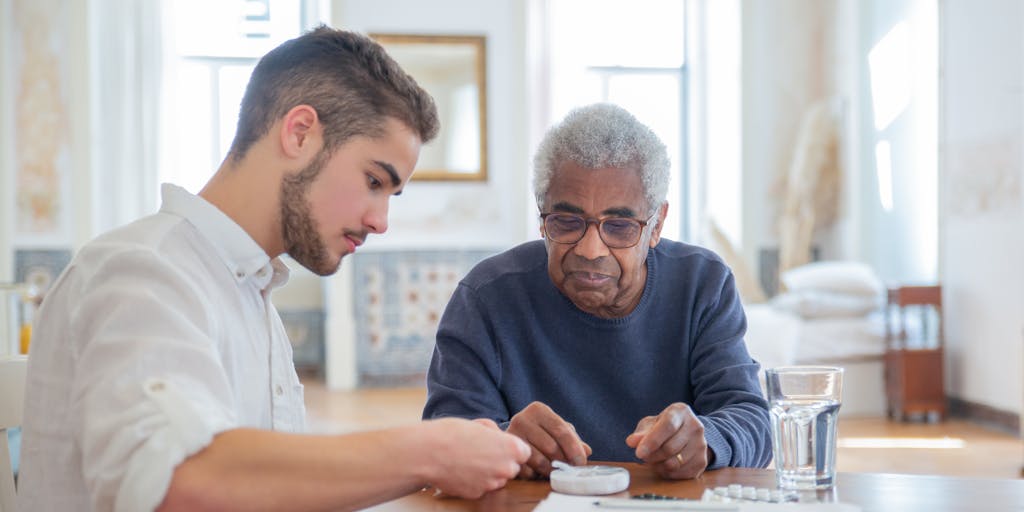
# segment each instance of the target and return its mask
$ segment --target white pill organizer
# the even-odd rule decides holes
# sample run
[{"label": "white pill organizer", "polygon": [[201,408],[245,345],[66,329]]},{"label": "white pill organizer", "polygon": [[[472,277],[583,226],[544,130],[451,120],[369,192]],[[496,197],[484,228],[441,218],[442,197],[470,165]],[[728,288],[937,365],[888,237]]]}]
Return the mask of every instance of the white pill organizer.
[{"label": "white pill organizer", "polygon": [[552,490],[566,494],[596,496],[616,493],[626,490],[629,486],[630,479],[628,470],[618,467],[596,465],[592,466],[572,466],[560,461],[556,461],[552,463],[556,469],[550,473],[550,481]]}]

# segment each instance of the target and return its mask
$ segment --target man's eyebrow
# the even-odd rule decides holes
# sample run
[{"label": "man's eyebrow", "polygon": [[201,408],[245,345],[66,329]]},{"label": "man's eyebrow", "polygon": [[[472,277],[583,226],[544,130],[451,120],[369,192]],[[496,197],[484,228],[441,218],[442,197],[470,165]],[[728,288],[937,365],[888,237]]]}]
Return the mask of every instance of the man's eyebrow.
[{"label": "man's eyebrow", "polygon": [[[632,209],[628,207],[614,207],[606,209],[602,212],[602,216],[607,217],[615,217],[636,218],[636,212]],[[580,207],[567,202],[558,202],[553,205],[552,210],[560,212],[580,214],[585,214],[584,210]]]},{"label": "man's eyebrow", "polygon": [[614,207],[605,210],[602,212],[605,216],[614,217],[636,218],[636,213],[633,209],[626,207]]},{"label": "man's eyebrow", "polygon": [[581,214],[585,213],[582,208],[579,207],[566,202],[557,202],[552,207],[552,211],[556,211],[560,212]]},{"label": "man's eyebrow", "polygon": [[393,166],[389,163],[377,160],[372,161],[389,174],[391,181],[393,187],[397,187],[401,185],[401,180],[397,172]]},{"label": "man's eyebrow", "polygon": [[[393,187],[398,188],[401,184],[401,180],[398,175],[394,167],[389,163],[377,160],[375,160],[372,162],[381,168],[386,171],[390,178]],[[402,191],[403,190],[399,189],[392,195],[398,196],[401,195]]]}]

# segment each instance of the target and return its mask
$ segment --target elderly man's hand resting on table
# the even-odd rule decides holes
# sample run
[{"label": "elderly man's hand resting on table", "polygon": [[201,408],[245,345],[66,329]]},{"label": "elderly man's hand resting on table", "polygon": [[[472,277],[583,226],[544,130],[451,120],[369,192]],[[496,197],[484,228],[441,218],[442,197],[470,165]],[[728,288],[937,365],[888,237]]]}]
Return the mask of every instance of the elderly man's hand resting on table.
[{"label": "elderly man's hand resting on table", "polygon": [[678,402],[667,406],[658,416],[648,416],[640,420],[635,431],[626,438],[626,445],[636,449],[636,457],[650,465],[659,476],[669,479],[687,479],[699,477],[708,466],[711,456],[704,432],[704,427],[688,405]]},{"label": "elderly man's hand resting on table", "polygon": [[592,452],[591,447],[580,439],[573,425],[562,418],[548,406],[540,402],[533,402],[511,418],[507,432],[515,435],[524,440],[531,448],[530,458],[520,468],[519,477],[526,479],[548,476],[552,470],[552,460],[560,460],[576,466],[585,465]]}]

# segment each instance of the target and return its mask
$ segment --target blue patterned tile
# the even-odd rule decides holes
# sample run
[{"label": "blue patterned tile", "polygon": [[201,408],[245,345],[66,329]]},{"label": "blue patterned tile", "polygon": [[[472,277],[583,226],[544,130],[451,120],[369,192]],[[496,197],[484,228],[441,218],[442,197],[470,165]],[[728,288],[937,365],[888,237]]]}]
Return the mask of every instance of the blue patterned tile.
[{"label": "blue patterned tile", "polygon": [[358,283],[353,291],[357,342],[357,369],[359,385],[364,387],[385,386],[423,385],[425,373],[433,350],[437,325],[451,295],[461,278],[479,261],[498,252],[479,250],[432,250],[428,251],[395,251],[372,253],[357,253],[353,260],[354,283]]}]

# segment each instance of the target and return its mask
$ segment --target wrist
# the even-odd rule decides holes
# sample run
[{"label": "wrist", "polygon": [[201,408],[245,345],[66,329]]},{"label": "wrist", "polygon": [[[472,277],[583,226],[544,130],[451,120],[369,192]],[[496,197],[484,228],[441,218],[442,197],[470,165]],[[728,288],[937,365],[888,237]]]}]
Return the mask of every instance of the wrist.
[{"label": "wrist", "polygon": [[404,427],[399,427],[395,433],[394,446],[397,452],[393,454],[393,462],[401,466],[396,469],[411,476],[416,482],[418,486],[425,486],[437,482],[443,471],[439,458],[449,451],[445,444],[446,432],[444,426],[439,424],[446,420],[428,420],[415,425]]}]

